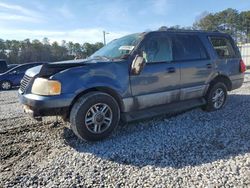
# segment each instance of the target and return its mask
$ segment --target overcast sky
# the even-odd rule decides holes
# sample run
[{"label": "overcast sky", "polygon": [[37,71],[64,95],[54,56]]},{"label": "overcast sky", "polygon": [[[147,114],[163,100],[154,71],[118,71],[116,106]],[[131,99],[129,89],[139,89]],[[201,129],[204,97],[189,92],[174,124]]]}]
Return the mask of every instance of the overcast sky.
[{"label": "overcast sky", "polygon": [[0,0],[0,38],[5,39],[13,39],[22,40],[27,38],[34,39],[40,39],[47,37],[52,41],[60,41],[64,39],[68,41],[81,42],[94,42],[103,41],[103,37],[102,30],[108,31],[107,40],[109,41],[115,38],[131,33],[157,29],[161,26],[170,26],[174,25],[191,26],[196,19],[200,15],[205,11],[211,12],[215,12],[223,10],[227,8],[233,8],[240,11],[245,10],[250,10],[250,0],[161,0]]}]

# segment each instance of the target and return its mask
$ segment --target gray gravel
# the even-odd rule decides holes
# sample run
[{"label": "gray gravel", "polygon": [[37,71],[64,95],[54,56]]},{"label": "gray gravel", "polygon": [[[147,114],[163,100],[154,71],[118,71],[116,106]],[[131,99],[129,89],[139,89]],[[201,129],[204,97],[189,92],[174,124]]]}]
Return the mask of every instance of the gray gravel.
[{"label": "gray gravel", "polygon": [[1,158],[0,169],[0,187],[131,187],[136,187],[140,186],[153,187],[250,187],[250,74],[248,73],[243,87],[230,93],[226,106],[221,111],[209,113],[196,109],[171,117],[163,116],[152,119],[135,122],[119,128],[112,137],[101,142],[91,143],[86,143],[78,139],[69,128],[68,124],[62,122],[58,125],[54,124],[55,118],[45,118],[43,123],[36,122],[23,114],[20,105],[18,104],[16,90],[0,92],[0,154]]}]

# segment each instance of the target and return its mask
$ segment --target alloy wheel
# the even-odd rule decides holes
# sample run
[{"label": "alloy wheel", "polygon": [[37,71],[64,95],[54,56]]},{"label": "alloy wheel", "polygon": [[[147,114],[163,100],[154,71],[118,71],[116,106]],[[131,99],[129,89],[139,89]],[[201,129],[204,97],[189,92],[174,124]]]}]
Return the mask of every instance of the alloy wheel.
[{"label": "alloy wheel", "polygon": [[85,116],[85,124],[88,130],[93,133],[95,134],[99,134],[102,133],[107,130],[110,126],[112,122],[113,114],[111,108],[106,104],[102,103],[98,103],[90,107]]},{"label": "alloy wheel", "polygon": [[225,99],[225,94],[222,88],[218,88],[214,91],[213,95],[212,100],[214,108],[217,109],[221,108],[223,106]]},{"label": "alloy wheel", "polygon": [[1,83],[1,88],[4,90],[8,90],[12,87],[11,86],[10,82],[6,81],[5,81]]}]

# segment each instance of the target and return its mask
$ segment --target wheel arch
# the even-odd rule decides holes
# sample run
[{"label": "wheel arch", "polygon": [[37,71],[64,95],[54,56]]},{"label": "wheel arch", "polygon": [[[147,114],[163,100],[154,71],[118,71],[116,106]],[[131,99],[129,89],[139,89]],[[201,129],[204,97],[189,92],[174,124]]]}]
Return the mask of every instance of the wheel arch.
[{"label": "wheel arch", "polygon": [[212,79],[209,85],[211,86],[216,83],[219,82],[221,82],[225,84],[227,88],[228,91],[231,91],[232,89],[232,83],[229,77],[225,75],[217,75],[216,77]]},{"label": "wheel arch", "polygon": [[101,87],[97,87],[89,88],[80,92],[81,93],[78,93],[71,103],[70,107],[69,108],[69,112],[70,112],[73,106],[78,99],[84,95],[90,92],[97,91],[102,92],[108,94],[114,98],[117,102],[121,111],[123,111],[124,107],[121,96],[113,89],[112,88],[100,86]]}]

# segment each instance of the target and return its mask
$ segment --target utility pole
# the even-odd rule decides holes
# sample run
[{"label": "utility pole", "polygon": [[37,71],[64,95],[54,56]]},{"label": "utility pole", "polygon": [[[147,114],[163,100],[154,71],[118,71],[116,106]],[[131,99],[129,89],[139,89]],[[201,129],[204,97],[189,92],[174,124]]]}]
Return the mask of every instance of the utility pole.
[{"label": "utility pole", "polygon": [[103,30],[103,35],[104,47],[106,44],[106,34],[110,34],[108,32],[104,31]]}]

